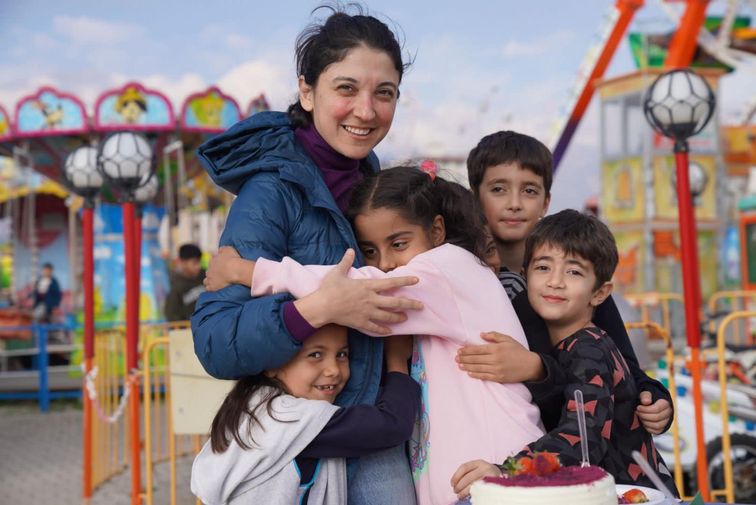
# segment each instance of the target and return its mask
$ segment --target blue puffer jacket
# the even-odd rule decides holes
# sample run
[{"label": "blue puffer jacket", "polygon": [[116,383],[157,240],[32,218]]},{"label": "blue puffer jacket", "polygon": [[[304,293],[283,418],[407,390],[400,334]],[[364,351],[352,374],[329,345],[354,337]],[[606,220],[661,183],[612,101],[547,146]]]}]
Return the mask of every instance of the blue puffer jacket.
[{"label": "blue puffer jacket", "polygon": [[[349,246],[358,250],[351,227],[335,203],[316,165],[296,142],[287,115],[280,112],[263,112],[237,123],[227,131],[203,144],[198,151],[199,159],[216,184],[237,195],[229,214],[219,245],[233,246],[242,257],[250,259],[265,258],[277,261],[288,255],[303,264],[336,264]],[[283,318],[283,304],[293,298],[287,294],[251,298],[248,288],[233,284],[217,292],[205,292],[199,299],[191,320],[196,354],[208,373],[216,377],[229,379],[252,375],[282,365],[295,355],[301,345],[288,333]],[[343,392],[339,395],[338,404],[344,406],[374,402],[378,390],[382,360],[382,342],[354,331],[349,331],[351,377]],[[370,165],[377,168],[377,159],[371,154]]]}]

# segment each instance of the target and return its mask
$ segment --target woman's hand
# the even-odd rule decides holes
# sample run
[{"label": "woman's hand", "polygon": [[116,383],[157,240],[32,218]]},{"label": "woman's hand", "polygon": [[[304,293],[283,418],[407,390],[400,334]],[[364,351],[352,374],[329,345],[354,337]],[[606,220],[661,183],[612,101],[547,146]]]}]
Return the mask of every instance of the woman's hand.
[{"label": "woman's hand", "polygon": [[462,500],[470,495],[470,488],[473,483],[482,478],[488,476],[497,477],[501,477],[501,472],[498,467],[483,460],[475,460],[461,465],[451,478],[451,483],[453,490],[457,495],[458,499]]},{"label": "woman's hand", "polygon": [[381,323],[388,324],[403,322],[407,317],[401,310],[418,310],[423,308],[421,302],[405,298],[381,295],[381,292],[418,283],[417,277],[400,277],[384,279],[350,279],[347,275],[356,254],[350,248],[339,263],[323,279],[318,290],[294,302],[295,306],[304,319],[315,328],[331,323],[338,324],[378,335],[388,335],[392,331]]},{"label": "woman's hand", "polygon": [[203,284],[208,291],[217,291],[231,284],[239,284],[247,286],[251,286],[252,278],[255,262],[241,258],[238,253],[233,247],[228,246],[224,246],[219,249],[217,254],[210,260]]},{"label": "woman's hand", "polygon": [[495,332],[481,333],[481,337],[490,344],[464,346],[458,350],[456,359],[460,369],[468,373],[470,377],[478,379],[502,383],[515,383],[519,382],[543,380],[545,371],[540,357],[527,349],[518,342],[509,336]]},{"label": "woman's hand", "polygon": [[661,434],[668,424],[672,415],[673,411],[669,402],[665,399],[659,399],[655,402],[653,402],[652,394],[648,391],[643,391],[640,393],[639,404],[636,408],[636,413],[647,432],[653,435]]},{"label": "woman's hand", "polygon": [[408,361],[411,359],[413,351],[413,337],[408,335],[398,335],[394,336],[389,336],[384,339],[384,353],[386,364],[386,368],[387,372],[398,372],[408,374]]}]

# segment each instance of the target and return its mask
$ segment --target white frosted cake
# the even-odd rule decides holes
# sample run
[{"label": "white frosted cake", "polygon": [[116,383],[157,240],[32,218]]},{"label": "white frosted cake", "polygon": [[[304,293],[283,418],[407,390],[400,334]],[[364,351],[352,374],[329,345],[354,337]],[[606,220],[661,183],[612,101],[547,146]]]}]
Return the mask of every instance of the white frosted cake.
[{"label": "white frosted cake", "polygon": [[475,483],[471,488],[471,501],[473,505],[554,505],[558,504],[583,505],[617,505],[618,500],[614,478],[601,468],[592,466],[584,468],[572,466],[560,468],[546,476],[527,474],[499,477],[487,477]]}]

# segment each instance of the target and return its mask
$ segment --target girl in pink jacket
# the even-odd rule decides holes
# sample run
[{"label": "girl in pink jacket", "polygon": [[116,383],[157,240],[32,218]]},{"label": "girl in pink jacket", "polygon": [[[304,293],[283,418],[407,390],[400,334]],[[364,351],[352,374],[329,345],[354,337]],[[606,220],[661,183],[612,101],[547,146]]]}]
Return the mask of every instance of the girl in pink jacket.
[{"label": "girl in pink jacket", "polygon": [[[410,276],[418,277],[418,283],[386,294],[420,300],[424,306],[422,310],[412,311],[404,321],[391,325],[392,334],[416,335],[411,374],[422,388],[422,407],[410,445],[411,464],[419,504],[449,505],[458,501],[449,480],[462,462],[474,460],[502,461],[543,435],[539,412],[525,386],[473,379],[458,369],[455,359],[458,348],[468,344],[484,344],[481,333],[495,331],[508,335],[524,346],[528,345],[521,326],[507,295],[492,270],[485,263],[488,243],[484,220],[470,192],[459,185],[410,167],[400,167],[382,171],[366,179],[355,188],[347,215],[351,222],[367,266],[348,270],[348,277],[364,279]],[[331,266],[304,266],[289,258],[277,263],[262,258],[254,262],[235,258],[217,270],[245,272],[244,283],[251,283],[253,297],[286,291],[301,300],[319,288],[325,277],[340,277],[352,263],[354,253],[350,250],[336,269]]]}]

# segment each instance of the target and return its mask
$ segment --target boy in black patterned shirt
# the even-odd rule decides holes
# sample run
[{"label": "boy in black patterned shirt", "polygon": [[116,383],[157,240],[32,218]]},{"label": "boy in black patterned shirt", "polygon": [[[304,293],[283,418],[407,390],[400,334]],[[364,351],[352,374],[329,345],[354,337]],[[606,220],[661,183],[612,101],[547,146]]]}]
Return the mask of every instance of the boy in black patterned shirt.
[{"label": "boy in black patterned shirt", "polygon": [[[557,361],[566,373],[567,379],[563,392],[563,405],[559,422],[543,437],[527,446],[517,457],[541,451],[557,453],[562,465],[579,465],[582,458],[574,392],[579,389],[583,393],[587,427],[587,440],[591,464],[602,467],[614,477],[617,483],[653,487],[652,483],[632,458],[632,451],[639,451],[673,493],[677,493],[671,474],[655,448],[651,435],[644,429],[635,411],[638,395],[638,389],[625,361],[611,338],[593,323],[594,311],[612,292],[611,278],[617,265],[618,255],[614,239],[608,228],[596,218],[573,210],[566,210],[542,219],[527,239],[524,256],[529,301],[536,313],[545,321]],[[477,476],[498,474],[499,469],[483,460],[467,463],[466,473]]]}]

